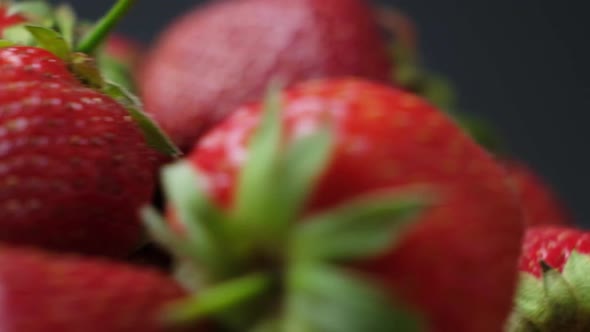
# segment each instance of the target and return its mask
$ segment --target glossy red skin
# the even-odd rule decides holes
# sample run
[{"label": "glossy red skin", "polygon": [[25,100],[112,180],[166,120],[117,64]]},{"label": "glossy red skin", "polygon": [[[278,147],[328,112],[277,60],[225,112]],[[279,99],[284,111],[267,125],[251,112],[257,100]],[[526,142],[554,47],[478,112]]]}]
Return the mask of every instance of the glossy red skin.
[{"label": "glossy red skin", "polygon": [[530,273],[538,278],[542,278],[542,271],[539,262],[544,261],[549,265],[561,272],[572,251],[576,250],[580,254],[590,254],[590,233],[577,229],[557,225],[555,226],[538,226],[527,229],[523,245],[522,257],[520,258],[519,269],[522,272]]},{"label": "glossy red skin", "polygon": [[54,256],[40,251],[2,248],[0,252],[0,332],[158,332],[179,331],[163,327],[158,320],[159,314],[164,305],[183,297],[185,293],[173,279],[154,271],[110,262],[71,256]]},{"label": "glossy red skin", "polygon": [[94,90],[85,87],[72,76],[63,62],[45,50],[29,47],[13,47],[0,49],[0,241],[16,244],[28,244],[56,250],[74,251],[92,254],[119,256],[129,253],[138,243],[142,231],[137,210],[151,199],[155,183],[155,163],[158,156],[146,143],[139,129],[122,106],[110,98]]},{"label": "glossy red skin", "polygon": [[389,81],[392,66],[368,4],[361,0],[235,0],[217,2],[205,7],[193,10],[172,24],[161,36],[147,59],[139,81],[146,108],[180,146],[184,150],[190,150],[199,136],[242,104],[261,98],[271,79],[278,76],[286,85],[307,79],[323,77],[355,76],[384,82]]},{"label": "glossy red skin", "polygon": [[[423,183],[435,184],[442,190],[444,199],[441,204],[424,215],[420,221],[404,238],[398,246],[379,258],[359,264],[365,271],[370,273],[411,305],[420,308],[430,323],[430,331],[499,332],[511,307],[523,227],[523,219],[512,191],[505,180],[505,172],[494,160],[444,115],[417,97],[403,91],[357,80],[311,81],[288,91],[284,100],[284,112],[290,139],[310,131],[321,121],[329,120],[337,131],[335,153],[311,200],[308,211],[325,209],[374,190]],[[245,143],[258,120],[260,104],[241,107],[234,115],[206,135],[190,156],[190,160],[208,179],[207,188],[218,203],[226,207],[231,206],[238,171],[246,157]]]},{"label": "glossy red skin", "polygon": [[564,226],[573,224],[573,219],[569,211],[545,181],[526,165],[518,162],[511,161],[504,163],[510,174],[511,181],[519,197],[525,215],[527,226],[556,225],[562,225]]}]

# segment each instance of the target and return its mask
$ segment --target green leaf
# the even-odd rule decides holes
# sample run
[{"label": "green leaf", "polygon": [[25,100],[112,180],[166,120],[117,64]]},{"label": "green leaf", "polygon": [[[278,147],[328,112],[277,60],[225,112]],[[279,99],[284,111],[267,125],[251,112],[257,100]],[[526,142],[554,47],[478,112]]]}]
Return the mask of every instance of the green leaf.
[{"label": "green leaf", "polygon": [[267,95],[261,120],[248,145],[248,156],[239,176],[236,198],[236,206],[233,211],[235,220],[246,225],[241,225],[257,234],[269,234],[268,227],[275,221],[273,211],[275,211],[277,196],[277,184],[279,167],[280,147],[282,127],[280,118],[281,104],[281,95],[279,86],[271,86]]},{"label": "green leaf", "polygon": [[138,126],[142,131],[146,140],[149,145],[158,151],[170,156],[177,157],[181,155],[180,151],[171,140],[149,116],[143,112],[141,102],[134,96],[123,88],[114,83],[108,82],[104,89],[106,94],[114,98],[125,107]]},{"label": "green leaf", "polygon": [[164,189],[178,219],[186,228],[188,238],[198,249],[197,260],[218,274],[224,274],[226,268],[232,268],[226,249],[229,245],[226,240],[225,227],[227,223],[224,219],[223,213],[217,209],[200,188],[203,184],[202,179],[198,175],[197,170],[187,162],[181,162],[165,167],[162,174]]},{"label": "green leaf", "polygon": [[279,180],[279,189],[282,189],[281,196],[277,203],[281,205],[275,209],[282,216],[276,219],[289,222],[298,217],[305,205],[318,179],[330,160],[333,142],[333,134],[331,129],[326,125],[308,136],[300,138],[287,147],[282,163]]},{"label": "green leaf", "polygon": [[293,242],[292,252],[293,256],[300,259],[339,260],[349,260],[375,255],[394,246],[397,239],[404,234],[404,230],[412,223],[418,220],[418,214],[434,201],[433,192],[417,187],[402,190],[398,189],[367,195],[352,201],[348,202],[341,206],[308,218],[296,226]]},{"label": "green leaf", "polygon": [[141,209],[141,219],[151,237],[158,243],[169,250],[177,256],[182,257],[184,256],[193,257],[197,255],[198,249],[190,242],[182,239],[172,231],[171,231],[166,222],[154,208],[148,206]]},{"label": "green leaf", "polygon": [[26,24],[17,24],[4,29],[3,34],[4,39],[15,43],[21,45],[33,45],[34,41],[34,36],[28,31]]},{"label": "green leaf", "polygon": [[99,63],[100,70],[105,79],[127,89],[129,91],[135,91],[136,87],[129,65],[122,63],[117,59],[109,55],[104,52],[102,52],[98,59]]},{"label": "green leaf", "polygon": [[194,322],[202,318],[219,314],[226,310],[235,308],[247,301],[260,295],[269,289],[272,283],[270,277],[264,274],[253,274],[226,282],[203,290],[193,297],[174,303],[165,309],[163,316],[165,322],[175,325],[179,325]]},{"label": "green leaf", "polygon": [[520,331],[515,327],[526,326],[543,326],[544,323],[548,318],[550,314],[549,309],[548,311],[549,306],[542,281],[529,273],[520,273],[519,283],[515,299],[515,312],[518,316],[512,318],[513,322],[511,324],[515,330],[509,329],[510,332]]},{"label": "green leaf", "polygon": [[4,48],[13,46],[16,44],[13,42],[8,40],[0,39],[0,48]]},{"label": "green leaf", "polygon": [[543,326],[551,331],[559,331],[576,326],[578,304],[575,294],[568,283],[558,270],[552,268],[545,264],[543,275],[543,285],[548,302],[549,309],[551,313],[548,322]]},{"label": "green leaf", "polygon": [[19,14],[35,20],[42,18],[50,17],[52,14],[52,9],[50,4],[45,1],[18,1],[11,4],[10,5],[7,13],[8,15]]},{"label": "green leaf", "polygon": [[71,57],[71,50],[64,38],[60,34],[54,30],[45,27],[39,26],[27,25],[26,28],[34,37],[41,47],[51,52],[57,56],[65,61],[69,61]]},{"label": "green leaf", "polygon": [[62,34],[64,39],[70,48],[73,49],[74,45],[74,40],[76,25],[76,15],[73,9],[69,5],[65,4],[60,4],[55,10],[55,18],[56,24]]},{"label": "green leaf", "polygon": [[423,331],[421,320],[414,314],[404,308],[397,306],[384,294],[388,293],[372,287],[369,282],[358,279],[345,271],[323,265],[307,265],[296,267],[291,273],[288,287],[287,319],[288,325],[284,331],[343,332],[358,332],[362,331],[381,332],[402,331],[406,332]]},{"label": "green leaf", "polygon": [[563,278],[567,281],[574,293],[578,301],[578,314],[579,325],[585,326],[587,330],[590,329],[590,260],[589,256],[573,250],[563,269]]}]

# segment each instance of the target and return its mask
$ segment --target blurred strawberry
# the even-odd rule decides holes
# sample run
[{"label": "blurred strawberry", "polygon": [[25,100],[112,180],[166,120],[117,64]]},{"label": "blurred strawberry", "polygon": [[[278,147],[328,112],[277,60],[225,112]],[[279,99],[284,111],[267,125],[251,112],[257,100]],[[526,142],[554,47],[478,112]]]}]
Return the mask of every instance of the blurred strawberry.
[{"label": "blurred strawberry", "polygon": [[146,108],[181,147],[184,151],[192,148],[197,138],[243,103],[261,98],[270,79],[276,76],[288,85],[306,79],[330,76],[356,76],[385,82],[389,79],[391,68],[381,36],[368,5],[362,0],[236,0],[216,2],[202,8],[195,9],[176,21],[163,33],[148,57],[140,82]]},{"label": "blurred strawberry", "polygon": [[[58,256],[27,249],[14,249],[3,247],[0,251],[0,287],[2,294],[0,305],[0,332],[138,332],[165,332],[180,331],[180,329],[166,328],[159,319],[160,312],[167,304],[184,296],[185,292],[173,279],[154,271],[103,261],[73,256]],[[181,331],[199,331],[193,328]]]},{"label": "blurred strawberry", "polygon": [[[296,317],[294,330],[305,330],[300,326],[307,321],[319,331],[393,331],[392,319],[406,317],[393,309],[363,311],[354,303],[364,303],[358,289],[342,279],[350,277],[351,272],[327,276],[324,267],[339,263],[349,269],[354,266],[377,285],[377,293],[394,303],[403,303],[419,312],[431,331],[499,331],[510,310],[516,279],[515,271],[524,223],[513,193],[506,181],[504,170],[443,114],[418,97],[402,91],[363,81],[350,79],[309,82],[288,90],[281,99],[269,98],[265,115],[261,120],[262,105],[257,103],[243,107],[204,137],[184,165],[174,166],[164,173],[166,188],[174,208],[173,228],[185,230],[185,236],[163,235],[161,226],[155,228],[159,238],[186,253],[198,249],[196,275],[186,280],[212,280],[214,289],[216,281],[237,278],[243,273],[270,273],[272,289],[269,307],[263,303],[249,304],[241,310],[261,310],[248,316],[268,318],[275,302],[293,298]],[[401,209],[416,196],[403,196],[405,187],[419,185],[434,186],[442,199],[418,217],[409,228],[391,226],[386,221],[399,221],[400,216],[417,215]],[[325,125],[334,133],[326,144]],[[390,190],[398,190],[398,196],[382,196]],[[192,170],[197,173],[195,179],[185,175]],[[186,183],[194,183],[197,188],[191,189]],[[208,203],[208,196],[216,203]]]}]

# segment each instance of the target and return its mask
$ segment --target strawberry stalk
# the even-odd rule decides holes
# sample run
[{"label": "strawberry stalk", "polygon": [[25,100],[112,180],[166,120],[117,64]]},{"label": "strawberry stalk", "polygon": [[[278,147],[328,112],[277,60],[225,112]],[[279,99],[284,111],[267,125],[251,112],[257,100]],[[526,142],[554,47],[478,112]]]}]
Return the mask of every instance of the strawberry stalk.
[{"label": "strawberry stalk", "polygon": [[135,3],[137,0],[119,0],[111,9],[82,40],[78,46],[76,51],[88,54],[93,54],[96,50],[103,42],[104,40]]}]

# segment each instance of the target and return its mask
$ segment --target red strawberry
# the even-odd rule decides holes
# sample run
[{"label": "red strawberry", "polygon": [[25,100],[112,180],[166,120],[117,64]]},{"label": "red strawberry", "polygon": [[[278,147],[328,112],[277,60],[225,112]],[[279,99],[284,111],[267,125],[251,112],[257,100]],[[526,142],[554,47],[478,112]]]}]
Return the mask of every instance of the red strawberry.
[{"label": "red strawberry", "polygon": [[362,0],[235,0],[215,3],[192,11],[177,21],[163,33],[147,60],[140,82],[146,108],[181,147],[184,151],[192,148],[197,138],[213,125],[225,117],[242,103],[259,99],[263,94],[270,79],[276,76],[288,84],[311,78],[338,76],[357,76],[386,82],[390,76],[391,66],[387,58],[387,53],[370,9]]},{"label": "red strawberry", "polygon": [[160,311],[168,303],[183,296],[184,292],[175,281],[155,271],[130,267],[125,265],[78,257],[58,257],[32,250],[1,248],[0,253],[0,288],[1,292],[0,311],[0,331],[5,332],[136,332],[161,332],[173,330],[163,327],[158,319]]},{"label": "red strawberry", "polygon": [[[499,332],[510,309],[516,278],[515,269],[520,250],[523,221],[515,198],[506,181],[503,169],[443,114],[412,94],[367,82],[350,79],[308,82],[287,91],[282,100],[282,117],[286,132],[284,146],[297,142],[319,130],[326,121],[334,131],[333,153],[305,207],[305,217],[344,206],[357,206],[351,202],[383,190],[427,183],[441,188],[443,200],[439,205],[425,213],[395,246],[387,242],[385,251],[377,257],[362,260],[354,264],[391,290],[392,299],[399,295],[408,305],[420,309],[431,331]],[[271,138],[257,140],[249,151],[246,146],[260,120],[261,104],[254,104],[242,108],[204,137],[189,159],[209,195],[226,210],[231,225],[245,224],[243,231],[248,232],[289,214],[282,206],[291,204],[289,183],[295,187],[302,179],[287,176],[280,172],[305,169],[316,162],[317,155],[294,154],[300,158],[284,156],[268,159],[271,166],[289,160],[281,171],[265,164],[264,157],[257,155],[251,161],[248,154],[271,145]],[[281,257],[292,241],[280,237],[283,233],[268,229],[259,233],[262,241],[271,242],[254,252],[254,266],[292,260]],[[204,198],[187,198],[186,180],[171,173],[170,180],[179,190],[168,189],[178,216],[190,233],[191,221],[186,219],[194,209],[188,208],[178,211],[179,204],[202,203]],[[326,245],[330,250],[350,243],[326,244],[336,240],[327,236],[308,243],[312,247]],[[349,224],[350,241],[356,241],[365,228]],[[194,218],[213,218],[221,212],[205,209]],[[196,238],[216,231],[209,222],[210,231],[193,231]],[[256,137],[272,136],[274,131],[265,127]],[[260,183],[248,181],[251,174],[258,174]],[[337,319],[362,316],[354,311]],[[331,285],[343,293],[347,287],[340,288],[330,281],[323,286]],[[237,236],[235,241],[244,241],[243,248],[249,246],[242,236]],[[368,228],[372,215],[365,220]],[[328,315],[337,315],[328,309]],[[338,233],[335,237],[347,237]],[[314,249],[307,248],[314,255]]]},{"label": "red strawberry", "polygon": [[525,216],[528,226],[553,225],[565,225],[572,224],[572,218],[569,212],[543,179],[527,166],[519,162],[509,161],[504,163],[510,174],[511,181],[519,197]]},{"label": "red strawberry", "polygon": [[[0,241],[16,244],[25,244],[60,250],[71,250],[94,254],[117,255],[127,254],[137,245],[141,235],[141,226],[138,220],[138,208],[150,200],[154,189],[154,174],[158,153],[148,146],[158,139],[157,131],[124,93],[102,81],[91,59],[78,53],[73,55],[69,46],[58,42],[51,35],[57,33],[43,28],[35,28],[40,35],[50,36],[51,43],[41,40],[41,44],[48,46],[55,54],[39,47],[19,46],[0,48]],[[105,31],[99,31],[100,35],[85,47],[91,51]]]},{"label": "red strawberry", "polygon": [[521,274],[521,282],[514,309],[507,331],[511,332],[532,331],[547,331],[552,332],[565,331],[580,332],[590,330],[590,282],[588,278],[590,271],[590,233],[581,230],[559,226],[541,226],[528,228],[525,237],[519,267]]}]

